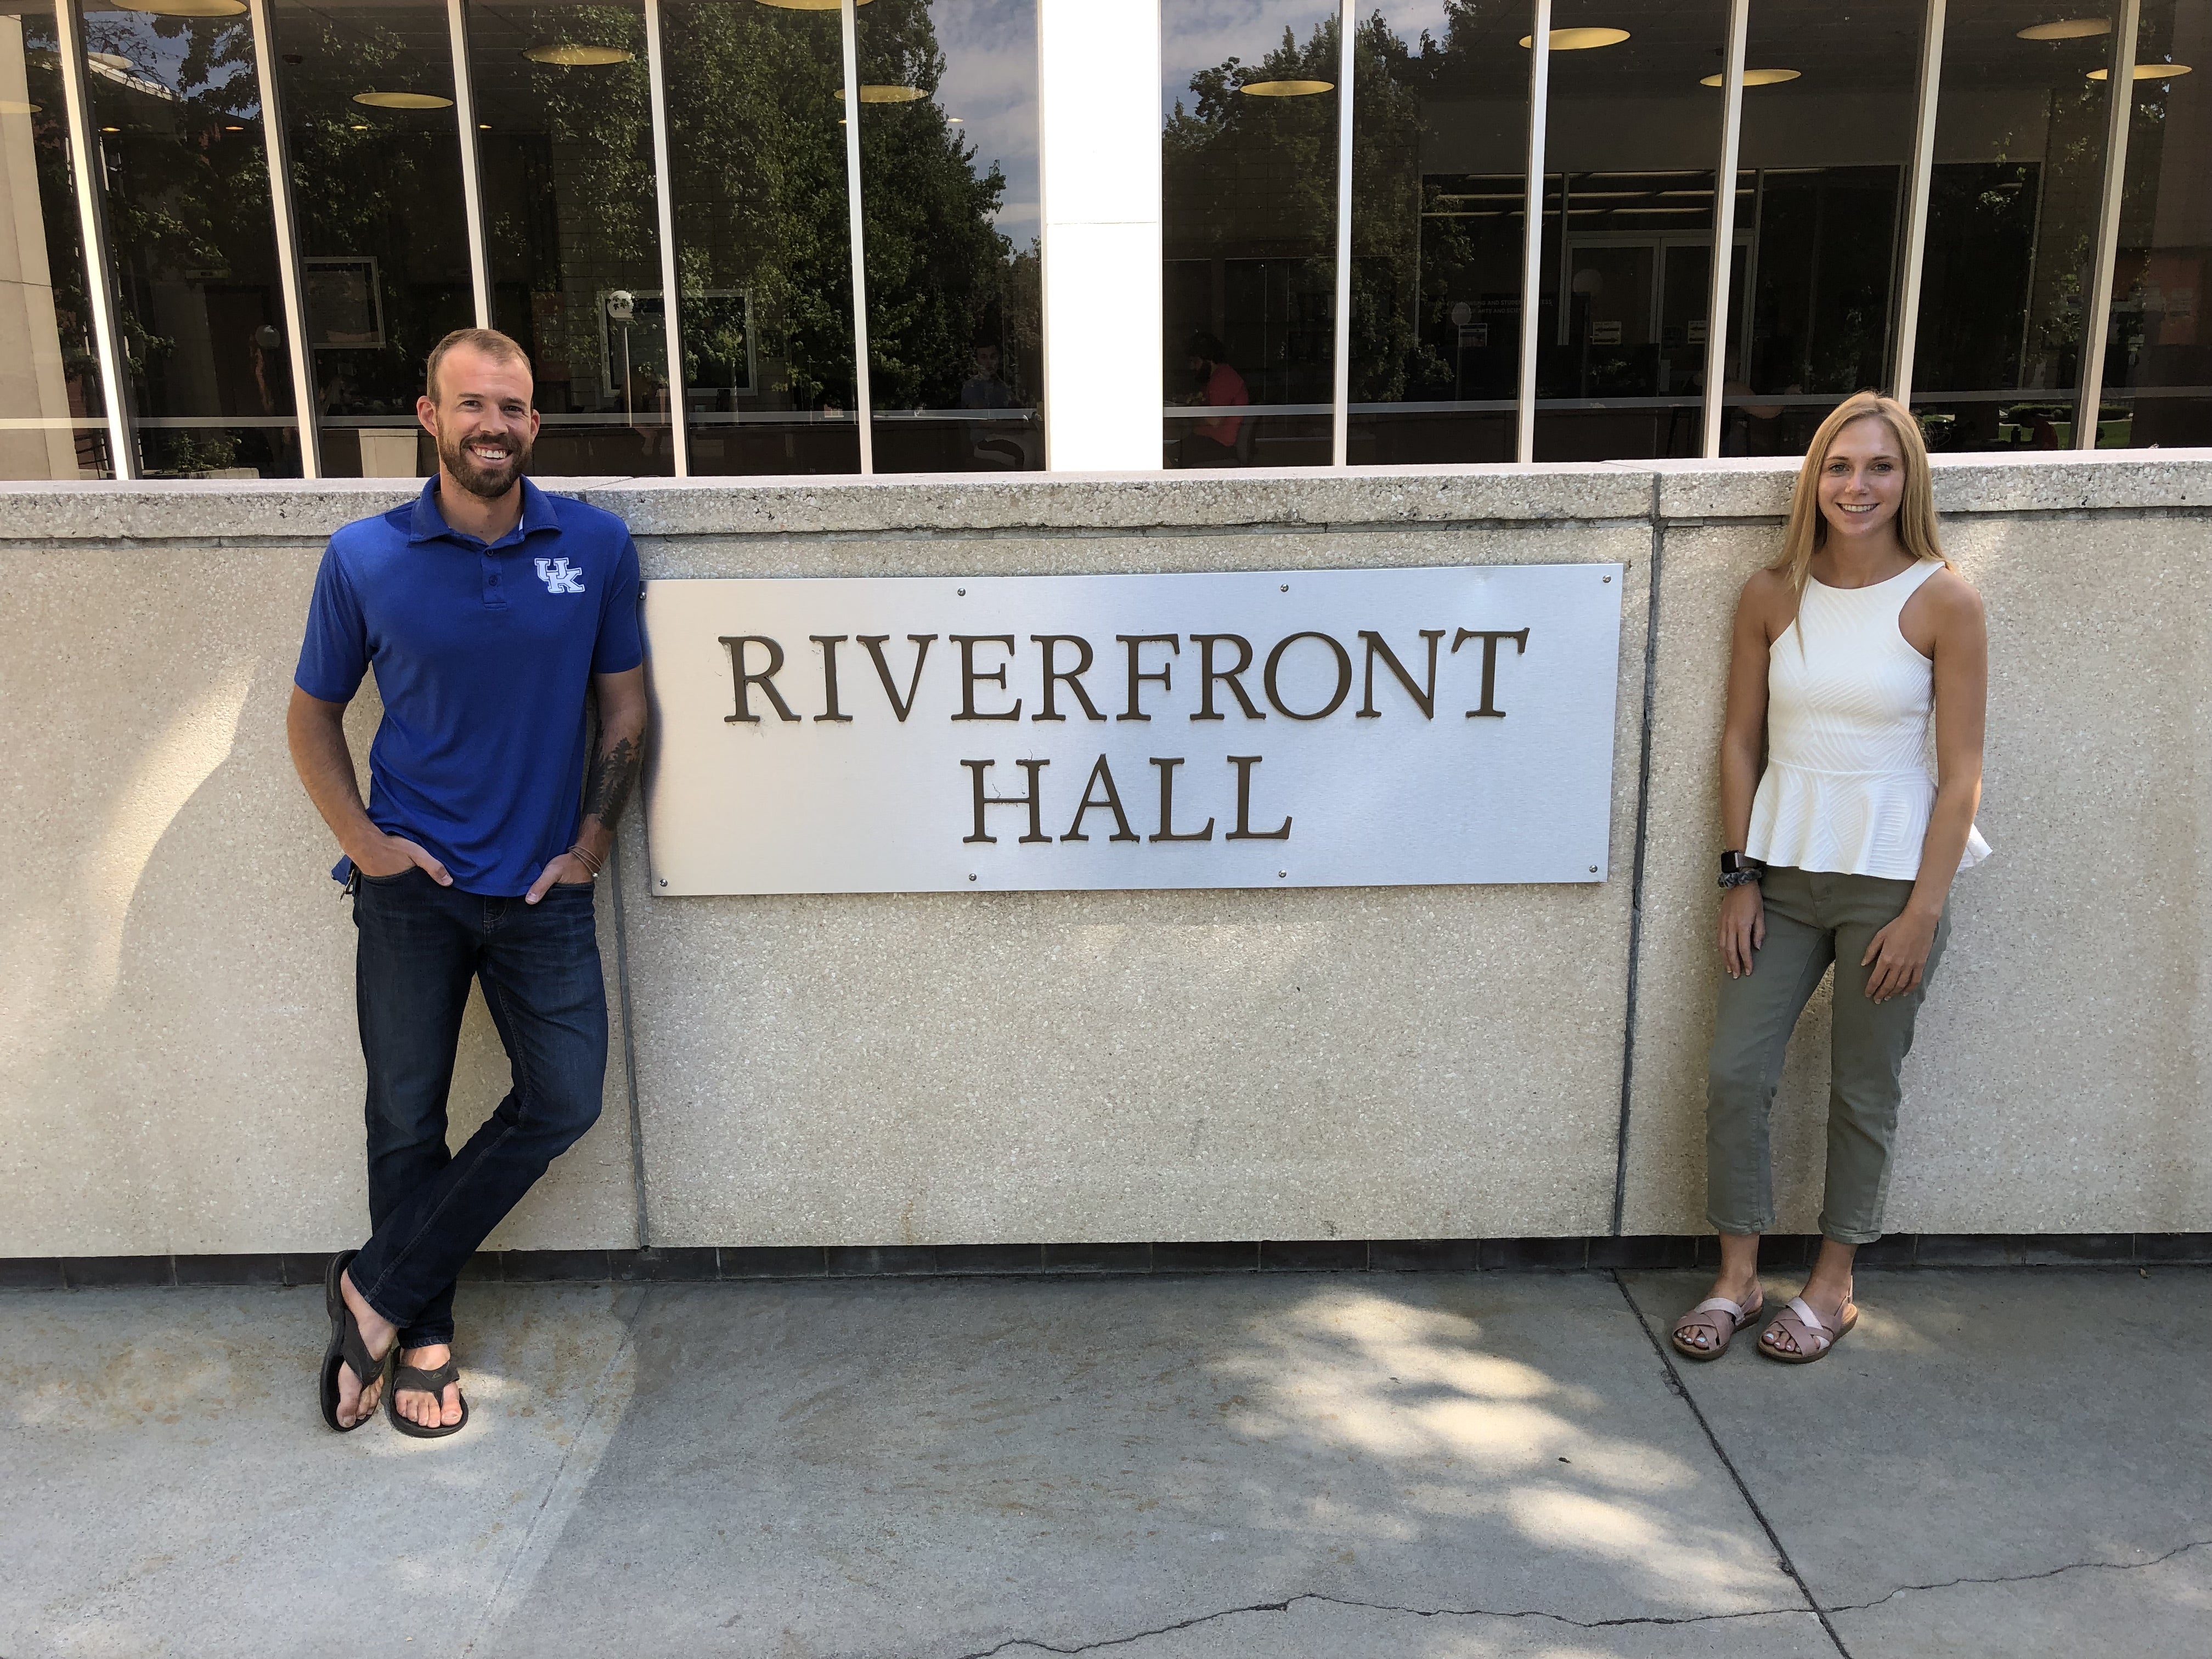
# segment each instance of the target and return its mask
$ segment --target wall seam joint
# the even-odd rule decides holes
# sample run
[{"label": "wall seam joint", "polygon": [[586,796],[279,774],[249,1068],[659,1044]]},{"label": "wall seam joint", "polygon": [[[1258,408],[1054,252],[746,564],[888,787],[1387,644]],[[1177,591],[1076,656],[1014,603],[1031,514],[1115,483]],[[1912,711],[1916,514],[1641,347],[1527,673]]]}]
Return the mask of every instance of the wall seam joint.
[{"label": "wall seam joint", "polygon": [[1610,1224],[1612,1236],[1622,1235],[1635,1050],[1641,927],[1646,869],[1656,702],[1656,674],[1659,634],[1659,592],[1666,525],[1659,514],[1660,480],[1654,477],[1651,493],[1650,550],[1645,581],[1647,623],[1639,740],[1636,827],[1632,865],[1623,1023],[1623,1042],[1616,1151],[1616,1174]]}]

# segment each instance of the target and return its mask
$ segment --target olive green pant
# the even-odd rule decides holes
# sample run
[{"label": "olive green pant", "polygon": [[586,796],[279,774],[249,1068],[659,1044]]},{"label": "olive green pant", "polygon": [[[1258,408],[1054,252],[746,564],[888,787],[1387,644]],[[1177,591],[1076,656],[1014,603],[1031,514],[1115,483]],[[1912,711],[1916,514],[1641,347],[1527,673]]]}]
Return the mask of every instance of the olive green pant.
[{"label": "olive green pant", "polygon": [[1915,1020],[1948,937],[1948,913],[1937,928],[1919,988],[1877,1005],[1865,994],[1870,969],[1860,964],[1875,933],[1901,913],[1913,888],[1909,881],[1773,867],[1763,880],[1765,935],[1749,975],[1723,979],[1708,1077],[1708,1219],[1723,1234],[1765,1233],[1773,1224],[1768,1119],[1792,1030],[1832,963],[1835,971],[1825,1193],[1819,1227],[1826,1237],[1851,1245],[1879,1239],[1900,1099],[1899,1071],[1911,1044]]}]

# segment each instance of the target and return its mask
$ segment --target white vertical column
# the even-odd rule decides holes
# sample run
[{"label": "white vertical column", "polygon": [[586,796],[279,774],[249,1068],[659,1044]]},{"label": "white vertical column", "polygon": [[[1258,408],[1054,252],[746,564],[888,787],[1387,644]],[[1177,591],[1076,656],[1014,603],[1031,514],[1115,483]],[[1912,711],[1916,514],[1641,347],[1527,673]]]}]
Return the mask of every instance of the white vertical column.
[{"label": "white vertical column", "polygon": [[[1516,407],[1516,460],[1525,464],[1533,460],[1538,340],[1538,301],[1540,280],[1552,0],[1534,0],[1533,9],[1528,141],[1527,152],[1519,372]],[[1563,175],[1563,227],[1566,220]],[[1567,275],[1562,263],[1563,296]]]},{"label": "white vertical column", "polygon": [[871,363],[868,340],[860,129],[862,114],[861,87],[857,65],[856,0],[842,0],[841,15],[846,164],[848,204],[848,226],[854,315],[854,413],[858,433],[860,472],[863,475],[873,474]]},{"label": "white vertical column", "polygon": [[475,105],[471,62],[465,0],[447,0],[448,39],[451,52],[467,246],[469,252],[476,327],[489,329],[495,326],[481,175],[478,114]]},{"label": "white vertical column", "polygon": [[57,0],[55,9],[58,52],[70,143],[72,176],[86,274],[86,291],[94,344],[101,371],[112,470],[118,482],[138,477],[135,441],[127,412],[130,389],[115,300],[117,273],[111,254],[106,227],[105,160],[93,119],[83,28],[75,0]]},{"label": "white vertical column", "polygon": [[1708,314],[1701,456],[1717,457],[1723,434],[1737,188],[1749,0],[1732,0],[1723,80],[1723,106],[1720,165],[1716,177],[1713,244]]},{"label": "white vertical column", "polygon": [[1895,360],[1891,378],[1893,397],[1910,408],[1922,285],[1946,18],[1946,0],[1928,0],[1924,22],[1914,145],[1905,233],[1903,273],[1899,286],[1899,318]]},{"label": "white vertical column", "polygon": [[668,133],[666,89],[660,0],[645,0],[657,228],[662,276],[665,341],[673,475],[678,478],[690,477],[684,368],[681,346],[679,274],[672,220],[672,158]]},{"label": "white vertical column", "polygon": [[1048,466],[1057,471],[1155,471],[1162,466],[1164,385],[1159,0],[1039,0],[1039,91],[1042,242],[1042,314]]},{"label": "white vertical column", "polygon": [[1348,464],[1348,405],[1352,283],[1352,259],[1356,17],[1353,0],[1340,0],[1339,129],[1337,196],[1336,279],[1332,422],[1332,463],[1339,468]]},{"label": "white vertical column", "polygon": [[302,478],[311,480],[322,477],[318,392],[301,278],[301,263],[289,160],[289,134],[285,130],[276,65],[276,42],[268,0],[248,0],[249,22],[258,77],[265,166],[271,190],[271,208],[281,295],[297,419]]},{"label": "white vertical column", "polygon": [[2141,0],[2122,0],[2115,17],[2106,81],[2110,94],[2104,178],[2094,252],[2091,292],[2085,309],[2075,435],[2076,449],[2094,450],[2100,416],[2122,201],[2134,98],[2133,86]]}]

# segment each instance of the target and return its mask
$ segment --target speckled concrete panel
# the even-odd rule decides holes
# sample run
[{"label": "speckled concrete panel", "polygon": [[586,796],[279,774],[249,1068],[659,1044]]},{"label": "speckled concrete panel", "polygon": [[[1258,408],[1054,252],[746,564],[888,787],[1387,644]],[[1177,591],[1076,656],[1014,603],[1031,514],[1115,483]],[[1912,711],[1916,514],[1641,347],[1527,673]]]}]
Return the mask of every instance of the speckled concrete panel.
[{"label": "speckled concrete panel", "polygon": [[[349,914],[326,874],[336,850],[295,778],[284,745],[284,713],[319,544],[241,550],[70,550],[0,555],[0,702],[13,714],[0,738],[12,838],[0,880],[0,1255],[307,1251],[357,1243],[365,1230],[361,1060],[354,1031]],[[634,1237],[626,1090],[617,1047],[602,1123],[502,1229],[502,1243],[541,1247],[628,1245]],[[455,1091],[456,1135],[465,1135],[503,1089],[503,1059],[479,1006],[471,1014]],[[373,693],[358,701],[349,720],[356,755],[364,758],[377,712]]]},{"label": "speckled concrete panel", "polygon": [[[43,483],[0,482],[0,539],[47,544],[69,541],[156,541],[211,546],[235,541],[320,539],[347,522],[385,510],[418,494],[421,481],[340,478],[322,480],[88,482]],[[559,494],[579,494],[606,480],[590,478],[543,479],[543,487]]]},{"label": "speckled concrete panel", "polygon": [[[2035,455],[1940,455],[1933,458],[1933,485],[1938,511],[1948,515],[1996,513],[2202,508],[2212,504],[2212,449],[2184,449]],[[1788,512],[1799,462],[1796,458],[1611,463],[1644,480],[1656,479],[1658,513],[1665,520],[1780,518]]]},{"label": "speckled concrete panel", "polygon": [[[2204,831],[2212,807],[2212,529],[2191,516],[2119,514],[1948,520],[1947,547],[1988,602],[1993,653],[1983,828],[1996,855],[1954,885],[1952,944],[1918,1027],[1887,1221],[1892,1231],[1943,1232],[2196,1231],[2212,1225],[2212,1103],[2204,1069],[2212,1004],[2202,964],[2212,957],[2212,861]],[[1650,801],[1625,1227],[1631,1233],[1701,1230],[1703,1079],[1714,986],[1712,854],[1719,842],[1715,766],[1729,618],[1741,580],[1773,550],[1773,532],[1746,526],[1672,530],[1667,536],[1661,587]],[[1802,1029],[1776,1109],[1780,1229],[1810,1231],[1817,1211],[1826,1063],[1825,1004],[1815,1004]]]},{"label": "speckled concrete panel", "polygon": [[1296,526],[1551,521],[1645,516],[1651,501],[1649,474],[1589,462],[1528,469],[1501,465],[1361,469],[1357,474],[1304,470],[1119,475],[963,475],[860,478],[638,480],[586,488],[586,497],[624,516],[640,537],[723,536],[790,532],[972,534],[1025,530],[1081,532]]},{"label": "speckled concrete panel", "polygon": [[751,538],[647,544],[647,571],[711,574],[1232,568],[1613,560],[1626,562],[1610,883],[1600,887],[1441,887],[1292,890],[652,899],[635,823],[624,855],[639,1088],[654,1243],[678,1245],[1575,1235],[1606,1229],[1613,1186],[1645,624],[1646,530],[1640,526],[1146,538],[813,542]]}]

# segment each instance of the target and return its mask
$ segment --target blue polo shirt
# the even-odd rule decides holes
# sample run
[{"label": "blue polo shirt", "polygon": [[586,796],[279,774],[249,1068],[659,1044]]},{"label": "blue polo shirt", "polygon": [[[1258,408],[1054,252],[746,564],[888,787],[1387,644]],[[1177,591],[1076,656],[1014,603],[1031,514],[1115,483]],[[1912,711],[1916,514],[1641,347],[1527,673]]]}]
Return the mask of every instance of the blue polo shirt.
[{"label": "blue polo shirt", "polygon": [[[623,672],[641,665],[638,557],[626,527],[617,516],[570,499],[550,495],[524,479],[522,515],[515,529],[489,544],[444,522],[434,477],[414,502],[344,526],[331,538],[316,582],[295,683],[313,698],[346,703],[373,665],[385,712],[371,750],[368,814],[381,830],[417,842],[445,865],[460,890],[490,896],[519,896],[577,835],[586,754],[586,694],[592,675]],[[343,859],[332,875],[345,879],[350,863]]]}]

